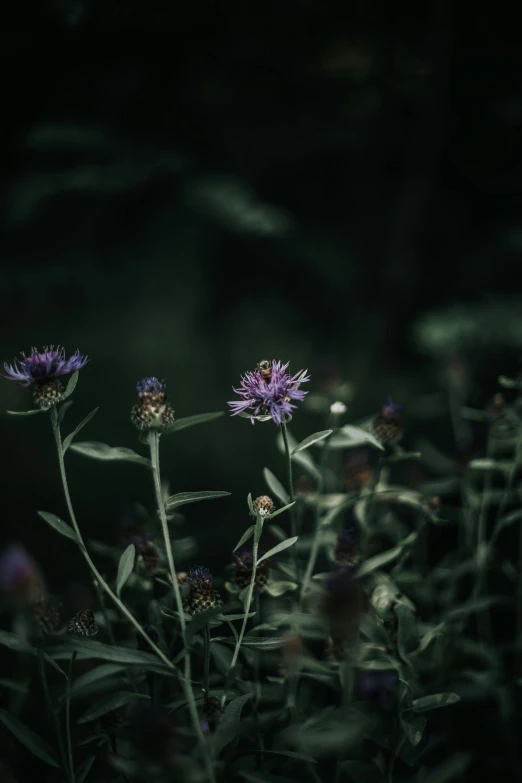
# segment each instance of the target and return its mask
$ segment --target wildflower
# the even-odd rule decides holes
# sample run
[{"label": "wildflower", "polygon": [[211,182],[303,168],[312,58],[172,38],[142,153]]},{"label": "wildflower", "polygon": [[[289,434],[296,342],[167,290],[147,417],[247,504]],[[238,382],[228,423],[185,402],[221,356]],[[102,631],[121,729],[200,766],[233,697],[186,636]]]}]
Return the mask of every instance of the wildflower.
[{"label": "wildflower", "polygon": [[256,498],[253,503],[254,508],[259,515],[263,517],[272,515],[275,510],[275,505],[273,501],[268,495],[263,495]]},{"label": "wildflower", "polygon": [[259,364],[253,372],[247,372],[241,379],[241,387],[233,389],[242,399],[228,402],[232,410],[231,415],[237,415],[249,411],[252,424],[255,416],[264,415],[270,416],[277,425],[281,425],[285,416],[289,416],[296,406],[292,401],[303,401],[307,393],[299,388],[301,384],[309,380],[304,370],[292,376],[286,372],[289,363],[282,365],[280,361],[274,360],[270,363],[266,360]]},{"label": "wildflower", "polygon": [[[234,555],[235,559],[235,583],[241,590],[249,585],[251,580],[253,568],[253,555],[252,551],[246,550],[242,550],[241,552]],[[260,591],[264,590],[269,578],[269,570],[267,561],[263,561],[256,567],[255,587]]]},{"label": "wildflower", "polygon": [[380,413],[374,420],[372,424],[373,433],[382,444],[394,444],[400,441],[403,437],[402,416],[404,409],[402,404],[395,403],[388,397]]},{"label": "wildflower", "polygon": [[337,540],[334,552],[334,556],[336,564],[343,567],[350,566],[355,566],[359,563],[360,557],[357,544],[357,532],[354,525],[349,528],[342,531],[338,534]]},{"label": "wildflower", "polygon": [[93,611],[89,609],[84,609],[77,612],[71,620],[68,627],[69,633],[85,637],[90,637],[96,635],[99,629],[96,623]]},{"label": "wildflower", "polygon": [[[136,644],[137,649],[143,651],[152,653],[153,649],[150,644],[141,634],[137,632],[136,634],[137,646]],[[152,642],[157,645],[159,638],[157,631],[153,627],[149,625],[142,626],[142,627],[148,638]]]},{"label": "wildflower", "polygon": [[150,573],[155,571],[158,569],[160,562],[159,554],[153,543],[152,538],[149,534],[144,533],[144,534],[135,535],[131,537],[129,542],[135,545],[136,555],[141,556],[146,571]]},{"label": "wildflower", "polygon": [[43,590],[43,582],[37,567],[24,548],[16,544],[12,544],[0,556],[0,589],[9,595],[14,597],[25,598],[29,600],[36,600]]},{"label": "wildflower", "polygon": [[67,375],[81,369],[89,360],[77,350],[68,360],[65,355],[65,349],[59,346],[55,349],[51,346],[46,346],[42,352],[33,347],[29,356],[22,354],[22,359],[15,359],[11,365],[4,363],[7,379],[16,381],[23,386],[33,385],[33,399],[36,407],[46,409],[60,402],[64,397],[64,387],[58,376]]},{"label": "wildflower", "polygon": [[335,401],[337,402],[332,403],[330,407],[330,411],[332,415],[339,416],[343,415],[347,412],[347,407],[344,403],[340,401]]},{"label": "wildflower", "polygon": [[187,576],[187,580],[189,587],[189,594],[186,603],[186,609],[189,614],[193,615],[206,610],[219,606],[222,602],[221,598],[213,586],[211,573],[209,569],[202,566],[196,566],[191,569]]},{"label": "wildflower", "polygon": [[173,424],[174,420],[174,411],[167,400],[166,393],[166,384],[154,377],[143,378],[137,385],[136,388],[138,395],[138,403],[132,408],[131,415],[131,421],[138,429],[142,431],[154,428],[163,431]]}]

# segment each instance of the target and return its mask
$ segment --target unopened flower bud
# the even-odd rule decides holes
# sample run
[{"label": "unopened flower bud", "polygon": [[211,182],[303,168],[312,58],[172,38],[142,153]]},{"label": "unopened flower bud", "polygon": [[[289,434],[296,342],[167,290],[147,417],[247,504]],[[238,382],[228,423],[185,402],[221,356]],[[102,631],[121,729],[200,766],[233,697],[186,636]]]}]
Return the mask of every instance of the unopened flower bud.
[{"label": "unopened flower bud", "polygon": [[260,516],[265,517],[271,515],[275,510],[275,505],[273,501],[268,495],[263,495],[258,497],[254,500],[253,505],[255,510]]}]

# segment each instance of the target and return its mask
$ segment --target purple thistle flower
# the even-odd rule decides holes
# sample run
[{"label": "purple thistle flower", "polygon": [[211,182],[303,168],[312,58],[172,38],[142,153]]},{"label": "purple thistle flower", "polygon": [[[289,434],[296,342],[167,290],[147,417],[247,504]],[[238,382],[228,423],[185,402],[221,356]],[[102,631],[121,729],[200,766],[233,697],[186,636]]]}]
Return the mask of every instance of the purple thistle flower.
[{"label": "purple thistle flower", "polygon": [[37,586],[39,581],[39,577],[37,569],[34,563],[24,548],[17,544],[11,544],[0,556],[0,589],[8,594],[32,592]]},{"label": "purple thistle flower", "polygon": [[382,407],[381,414],[383,417],[391,419],[398,418],[404,411],[404,405],[400,403],[396,403],[389,397],[387,397],[384,406]]},{"label": "purple thistle flower", "polygon": [[15,359],[11,365],[4,363],[4,368],[6,372],[5,378],[18,382],[25,387],[37,382],[69,374],[80,369],[87,363],[88,359],[77,350],[68,360],[65,355],[65,349],[59,346],[55,350],[53,346],[46,346],[42,352],[33,347],[29,356],[22,354],[22,359]]},{"label": "purple thistle flower", "polygon": [[203,566],[194,566],[189,572],[187,576],[187,580],[190,585],[204,584],[208,584],[212,583],[212,576],[211,571],[207,568]]},{"label": "purple thistle flower", "polygon": [[136,388],[138,394],[147,393],[157,395],[165,392],[166,388],[166,384],[155,377],[147,377],[138,382]]},{"label": "purple thistle flower", "polygon": [[284,416],[290,415],[292,411],[296,406],[292,401],[303,401],[307,393],[299,388],[301,384],[309,380],[305,371],[301,371],[292,376],[286,372],[289,362],[283,365],[280,361],[273,360],[268,370],[261,367],[265,362],[258,366],[256,370],[247,372],[241,379],[241,386],[233,389],[242,399],[228,402],[232,410],[231,415],[237,415],[249,411],[251,415],[251,420],[254,424],[254,416],[263,415],[270,415],[277,426],[281,425]]}]

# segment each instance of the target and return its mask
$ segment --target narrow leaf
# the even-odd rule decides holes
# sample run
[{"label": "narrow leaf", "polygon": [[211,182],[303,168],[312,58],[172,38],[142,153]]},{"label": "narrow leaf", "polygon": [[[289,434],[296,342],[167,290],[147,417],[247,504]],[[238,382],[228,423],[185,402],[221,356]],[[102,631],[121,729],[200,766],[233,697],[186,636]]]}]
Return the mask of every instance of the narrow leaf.
[{"label": "narrow leaf", "polygon": [[281,542],[267,552],[257,561],[257,565],[268,558],[288,548],[294,544],[298,540],[298,536],[287,539]]},{"label": "narrow leaf", "polygon": [[294,505],[296,501],[294,501],[278,509],[271,514],[269,515],[268,519],[272,520],[272,519],[290,508]]},{"label": "narrow leaf", "polygon": [[38,511],[37,514],[55,530],[62,535],[76,542],[78,542],[77,536],[73,528],[58,517],[50,512]]},{"label": "narrow leaf", "polygon": [[402,719],[401,722],[402,726],[411,745],[415,747],[419,744],[422,739],[424,730],[427,724],[427,720],[422,716],[415,716],[409,720]]},{"label": "narrow leaf", "polygon": [[264,478],[270,490],[284,505],[288,505],[290,502],[290,498],[285,488],[268,468],[264,468],[263,472]]},{"label": "narrow leaf", "polygon": [[270,580],[265,587],[264,591],[273,597],[278,597],[288,592],[296,590],[298,586],[295,582],[287,581],[278,581],[270,582]]},{"label": "narrow leaf", "polygon": [[224,416],[224,411],[219,411],[219,412],[199,414],[179,419],[175,421],[165,434],[170,434],[174,432],[179,432],[179,431],[195,425],[212,421]]},{"label": "narrow leaf", "polygon": [[404,547],[401,545],[382,553],[369,558],[363,562],[357,571],[357,576],[361,577],[370,573],[380,568],[389,563],[398,557]]},{"label": "narrow leaf", "polygon": [[279,637],[254,637],[244,636],[242,642],[242,646],[257,649],[263,651],[268,651],[280,649],[284,643],[284,639]]},{"label": "narrow leaf", "polygon": [[15,411],[7,410],[6,413],[13,416],[29,416],[41,413],[47,412],[47,409],[33,409],[26,411]]},{"label": "narrow leaf", "polygon": [[86,760],[76,771],[75,775],[76,783],[84,783],[85,780],[96,758],[97,757],[93,755]]},{"label": "narrow leaf", "polygon": [[122,647],[103,643],[88,639],[76,639],[72,638],[62,645],[48,648],[48,655],[55,659],[69,659],[73,650],[78,653],[78,659],[99,659],[127,665],[138,665],[148,669],[158,670],[162,672],[172,674],[173,670],[158,661],[154,655],[147,652],[128,647]]},{"label": "narrow leaf", "polygon": [[451,692],[444,692],[426,696],[413,700],[411,704],[412,709],[417,713],[421,713],[458,702],[462,699],[458,694]]},{"label": "narrow leaf", "polygon": [[315,443],[329,437],[334,430],[330,429],[328,430],[320,431],[313,434],[309,436],[302,441],[295,447],[291,453],[291,456],[299,452],[308,448]]},{"label": "narrow leaf", "polygon": [[71,376],[68,382],[62,399],[64,400],[71,395],[74,391],[76,387],[78,380],[79,376],[79,372],[77,369]]},{"label": "narrow leaf", "polygon": [[125,550],[122,555],[119,562],[117,578],[117,593],[119,597],[123,587],[131,574],[134,567],[136,550],[134,544],[130,544]]},{"label": "narrow leaf", "polygon": [[232,493],[224,491],[202,491],[198,492],[182,492],[169,497],[166,502],[166,508],[170,511],[183,505],[190,503],[219,498],[228,496]]},{"label": "narrow leaf", "polygon": [[73,696],[85,689],[99,682],[125,670],[125,664],[109,664],[102,664],[79,676],[73,683],[70,690],[71,696]]},{"label": "narrow leaf", "polygon": [[95,441],[87,442],[74,443],[70,445],[70,450],[91,458],[106,461],[123,461],[141,464],[151,468],[151,463],[149,459],[138,454],[131,449],[123,447],[111,447],[104,443]]},{"label": "narrow leaf", "polygon": [[59,765],[55,759],[51,748],[43,739],[12,715],[1,708],[0,713],[0,721],[32,754],[51,766],[59,769]]},{"label": "narrow leaf", "polygon": [[454,754],[419,779],[419,783],[446,783],[451,780],[456,779],[461,780],[464,773],[473,758],[469,753],[460,752]]},{"label": "narrow leaf", "polygon": [[239,730],[241,714],[243,708],[247,701],[251,698],[252,694],[248,693],[233,699],[226,707],[223,715],[216,731],[214,745],[216,755],[237,736]]},{"label": "narrow leaf", "polygon": [[252,536],[254,532],[255,528],[255,526],[250,526],[244,533],[234,548],[233,551],[234,552],[238,549],[249,540]]},{"label": "narrow leaf", "polygon": [[95,415],[100,408],[96,408],[88,414],[77,426],[72,433],[69,434],[63,441],[63,453],[65,453],[69,447],[76,436],[81,430]]},{"label": "narrow leaf", "polygon": [[329,441],[328,446],[331,449],[340,449],[358,447],[364,445],[371,445],[382,451],[383,446],[371,433],[364,429],[350,425],[346,425],[333,434]]},{"label": "narrow leaf", "polygon": [[72,400],[68,400],[68,401],[63,403],[59,408],[58,413],[58,423],[61,425],[65,417],[67,410],[74,404]]}]

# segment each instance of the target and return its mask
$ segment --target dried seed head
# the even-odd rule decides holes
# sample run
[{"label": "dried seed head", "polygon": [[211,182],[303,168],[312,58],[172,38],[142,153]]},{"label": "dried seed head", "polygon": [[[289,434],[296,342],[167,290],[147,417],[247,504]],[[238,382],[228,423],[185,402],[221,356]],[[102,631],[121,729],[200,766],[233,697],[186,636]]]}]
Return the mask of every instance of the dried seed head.
[{"label": "dried seed head", "polygon": [[[253,556],[252,551],[247,550],[243,550],[234,555],[235,559],[235,583],[241,590],[249,585],[251,581],[253,568]],[[256,567],[256,574],[254,586],[261,592],[266,587],[269,577],[269,569],[267,561],[263,561]]]},{"label": "dried seed head", "polygon": [[275,510],[275,505],[273,501],[268,495],[263,495],[256,498],[253,503],[254,508],[260,516],[265,517],[271,515]]},{"label": "dried seed head", "polygon": [[71,620],[68,627],[68,632],[85,637],[90,637],[96,635],[99,629],[96,623],[93,611],[89,609],[85,609],[77,612]]},{"label": "dried seed head", "polygon": [[187,612],[192,615],[213,608],[222,604],[222,600],[219,594],[214,588],[212,582],[212,574],[208,568],[202,566],[198,566],[191,569],[187,576],[187,581],[189,585],[189,594],[186,600],[185,607]]}]

